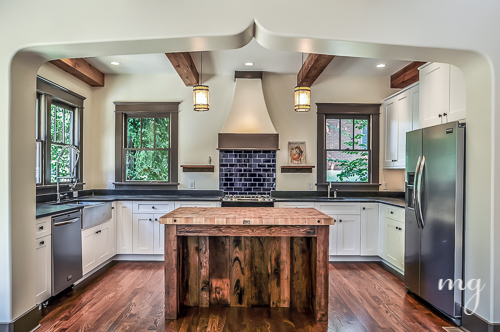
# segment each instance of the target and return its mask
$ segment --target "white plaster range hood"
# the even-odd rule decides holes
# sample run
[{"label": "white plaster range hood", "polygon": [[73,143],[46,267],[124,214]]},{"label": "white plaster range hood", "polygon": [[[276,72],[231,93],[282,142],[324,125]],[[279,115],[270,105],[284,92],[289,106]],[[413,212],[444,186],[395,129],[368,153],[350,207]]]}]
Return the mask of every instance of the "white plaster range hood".
[{"label": "white plaster range hood", "polygon": [[218,146],[219,150],[279,150],[279,135],[276,131],[269,115],[263,94],[262,85],[262,72],[235,72],[236,79],[234,96],[228,116],[218,138]]}]

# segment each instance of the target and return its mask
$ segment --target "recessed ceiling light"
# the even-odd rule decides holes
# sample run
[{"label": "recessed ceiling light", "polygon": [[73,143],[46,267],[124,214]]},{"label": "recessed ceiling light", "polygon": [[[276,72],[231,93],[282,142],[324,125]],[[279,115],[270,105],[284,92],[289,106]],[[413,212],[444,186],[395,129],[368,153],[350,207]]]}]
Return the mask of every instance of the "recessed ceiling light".
[{"label": "recessed ceiling light", "polygon": [[378,64],[377,66],[378,68],[382,68],[386,66],[386,64]]},{"label": "recessed ceiling light", "polygon": [[116,65],[116,66],[120,65],[120,63],[115,61],[111,62],[112,65]]},{"label": "recessed ceiling light", "polygon": [[252,62],[246,62],[245,65],[248,66],[252,66],[255,64]]}]

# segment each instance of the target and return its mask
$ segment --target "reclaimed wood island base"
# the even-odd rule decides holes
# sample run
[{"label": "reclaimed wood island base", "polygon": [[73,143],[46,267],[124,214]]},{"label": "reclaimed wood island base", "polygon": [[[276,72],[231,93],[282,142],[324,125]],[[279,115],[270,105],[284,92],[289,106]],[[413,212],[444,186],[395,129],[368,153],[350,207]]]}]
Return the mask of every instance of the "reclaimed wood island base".
[{"label": "reclaimed wood island base", "polygon": [[177,319],[185,307],[194,306],[204,307],[215,306],[248,307],[256,306],[289,307],[312,310],[316,320],[325,322],[328,318],[328,277],[329,225],[334,224],[334,219],[314,209],[292,208],[234,208],[224,207],[222,208],[179,208],[160,218],[160,223],[165,224],[165,319]]}]

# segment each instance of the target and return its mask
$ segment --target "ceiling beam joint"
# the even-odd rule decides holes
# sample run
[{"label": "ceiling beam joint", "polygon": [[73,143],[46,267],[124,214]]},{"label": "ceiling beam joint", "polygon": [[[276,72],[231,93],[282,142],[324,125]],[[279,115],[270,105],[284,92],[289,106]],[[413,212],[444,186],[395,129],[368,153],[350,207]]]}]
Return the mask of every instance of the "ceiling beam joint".
[{"label": "ceiling beam joint", "polygon": [[180,77],[186,86],[193,86],[199,84],[199,74],[191,56],[189,52],[179,52],[177,53],[165,53]]},{"label": "ceiling beam joint", "polygon": [[334,58],[336,56],[332,55],[316,54],[311,53],[308,56],[300,70],[297,76],[297,86],[304,86],[308,87],[312,86],[317,79],[322,73]]}]

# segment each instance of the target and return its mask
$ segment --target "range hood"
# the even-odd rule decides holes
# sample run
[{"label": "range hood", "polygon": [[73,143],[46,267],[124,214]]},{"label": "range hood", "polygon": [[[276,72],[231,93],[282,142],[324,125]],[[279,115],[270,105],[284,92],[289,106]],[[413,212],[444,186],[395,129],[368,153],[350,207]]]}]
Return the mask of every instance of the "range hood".
[{"label": "range hood", "polygon": [[230,110],[224,126],[218,136],[218,150],[279,150],[279,135],[276,131],[269,115],[263,94],[262,83],[262,72],[236,72],[235,77],[235,90]]}]

